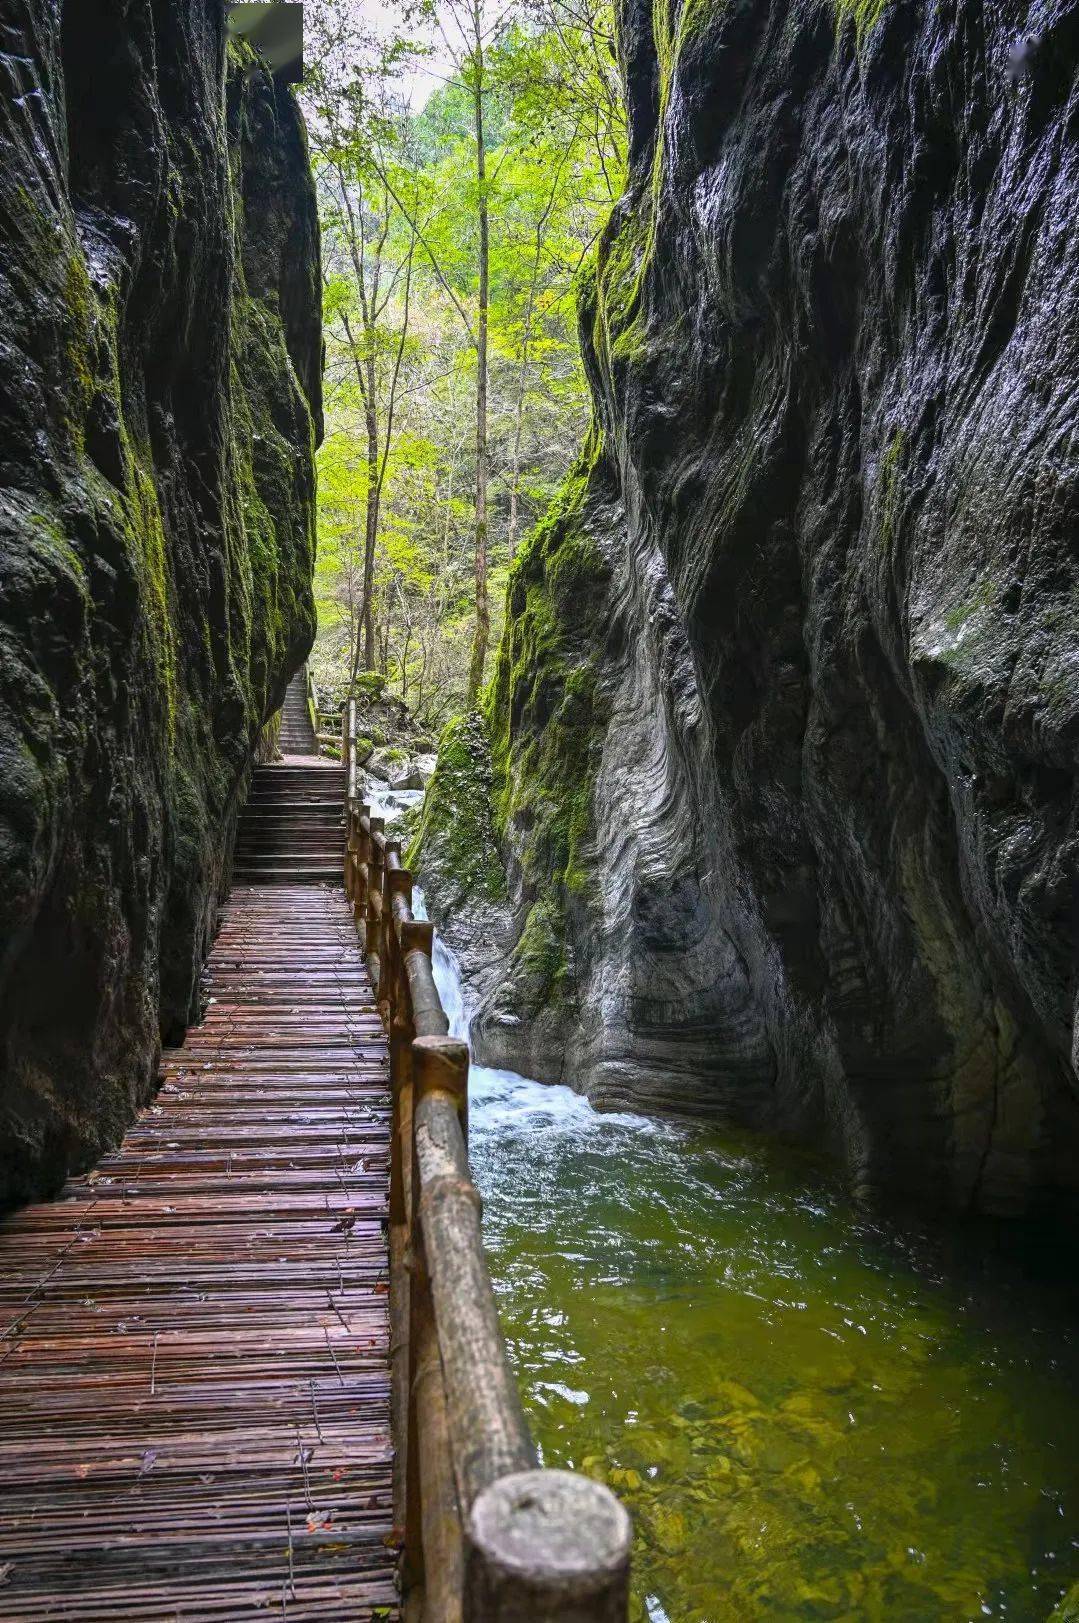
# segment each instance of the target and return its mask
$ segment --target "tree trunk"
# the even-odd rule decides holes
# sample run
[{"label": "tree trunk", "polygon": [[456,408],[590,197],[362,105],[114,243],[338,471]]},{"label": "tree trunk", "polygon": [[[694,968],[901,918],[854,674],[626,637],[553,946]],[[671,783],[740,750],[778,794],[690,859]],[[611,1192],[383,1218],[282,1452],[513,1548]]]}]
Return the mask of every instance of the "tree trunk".
[{"label": "tree trunk", "polygon": [[510,502],[508,533],[508,547],[510,562],[516,557],[519,526],[519,495],[521,464],[521,449],[533,320],[542,246],[542,230],[549,208],[536,231],[536,250],[531,276],[523,330],[521,355],[519,364],[514,436],[511,467]]},{"label": "tree trunk", "polygon": [[489,452],[487,426],[489,283],[489,218],[484,137],[482,19],[478,0],[474,1],[473,12],[476,44],[473,65],[473,105],[476,148],[479,242],[477,327],[475,551],[475,607],[476,619],[468,682],[468,703],[475,705],[483,682],[489,634],[489,615],[487,576]]},{"label": "tree trunk", "polygon": [[364,641],[364,655],[366,668],[373,668],[374,655],[373,614],[372,607],[375,555],[379,529],[381,488],[379,461],[379,427],[375,406],[377,381],[374,350],[376,341],[376,334],[371,330],[366,335],[367,402],[365,416],[368,483],[366,510],[364,573],[365,634]]}]

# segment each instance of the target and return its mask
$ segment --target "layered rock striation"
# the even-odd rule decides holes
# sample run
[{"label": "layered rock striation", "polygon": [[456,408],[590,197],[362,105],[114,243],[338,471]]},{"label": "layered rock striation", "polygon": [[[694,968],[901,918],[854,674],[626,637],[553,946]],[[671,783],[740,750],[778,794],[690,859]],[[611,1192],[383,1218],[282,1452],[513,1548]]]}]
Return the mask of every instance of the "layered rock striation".
[{"label": "layered rock striation", "polygon": [[0,1203],[49,1187],[112,1141],[152,1090],[160,1033],[175,1037],[191,1016],[255,740],[313,639],[313,453],[321,421],[318,223],[302,122],[294,100],[246,53],[227,53],[221,0],[13,1],[0,24],[0,758]]},{"label": "layered rock striation", "polygon": [[473,972],[478,1040],[487,1058],[572,1082],[606,1103],[678,1109],[797,1135],[837,1152],[857,1189],[965,1212],[1076,1214],[1079,1161],[1076,772],[1079,731],[1079,5],[1050,0],[1016,11],[999,0],[923,7],[892,0],[757,0],[651,5],[625,0],[620,27],[630,113],[630,176],[581,297],[582,333],[595,403],[594,438],[562,501],[516,564],[490,710],[491,812],[506,863],[505,948],[496,967]]}]

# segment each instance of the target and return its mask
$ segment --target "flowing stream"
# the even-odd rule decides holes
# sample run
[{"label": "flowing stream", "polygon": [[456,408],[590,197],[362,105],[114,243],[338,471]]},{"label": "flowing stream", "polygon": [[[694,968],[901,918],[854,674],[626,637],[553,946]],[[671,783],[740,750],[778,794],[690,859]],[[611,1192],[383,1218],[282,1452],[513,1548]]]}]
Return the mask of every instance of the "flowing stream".
[{"label": "flowing stream", "polygon": [[[628,1505],[636,1526],[633,1616],[640,1623],[732,1623],[757,1619],[837,1619],[919,1623],[988,1618],[1042,1622],[1079,1574],[1079,1354],[1066,1318],[1002,1269],[974,1284],[941,1265],[931,1244],[859,1214],[820,1162],[744,1135],[704,1131],[633,1115],[598,1113],[571,1090],[478,1065],[471,1072],[470,1147],[501,1316],[543,1462],[583,1470],[608,1482]],[[467,1030],[456,964],[438,945],[435,974],[455,1035]]]}]

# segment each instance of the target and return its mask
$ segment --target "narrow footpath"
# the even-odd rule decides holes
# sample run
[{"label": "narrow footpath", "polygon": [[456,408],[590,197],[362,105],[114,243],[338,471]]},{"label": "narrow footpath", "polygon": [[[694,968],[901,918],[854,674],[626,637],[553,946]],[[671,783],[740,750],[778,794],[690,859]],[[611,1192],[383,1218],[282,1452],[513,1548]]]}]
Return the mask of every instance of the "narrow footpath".
[{"label": "narrow footpath", "polygon": [[395,1619],[386,1223],[390,1124],[389,1053],[340,881],[342,773],[312,761],[259,769],[240,833],[235,880],[210,961],[206,1019],[162,1059],[162,1089],[113,1153],[50,1202],[23,1209],[0,1227],[0,1618],[104,1620]]}]

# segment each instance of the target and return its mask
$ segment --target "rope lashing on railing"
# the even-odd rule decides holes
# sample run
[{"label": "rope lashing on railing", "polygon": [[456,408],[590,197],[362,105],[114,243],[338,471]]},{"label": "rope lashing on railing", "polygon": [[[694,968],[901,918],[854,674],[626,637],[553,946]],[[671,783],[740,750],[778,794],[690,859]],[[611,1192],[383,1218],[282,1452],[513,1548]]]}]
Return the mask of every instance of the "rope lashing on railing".
[{"label": "rope lashing on railing", "polygon": [[607,1487],[572,1473],[539,1468],[501,1329],[482,1240],[480,1196],[471,1178],[467,1154],[468,1046],[451,1037],[432,969],[433,927],[412,914],[412,879],[383,823],[359,797],[355,701],[349,701],[344,719],[342,749],[347,768],[344,883],[364,945],[370,978],[389,1038],[393,1121],[390,1185],[390,1294],[393,1421],[396,1445],[395,1519],[404,1536],[405,1617],[418,1623],[626,1623],[631,1529],[627,1513]]}]

